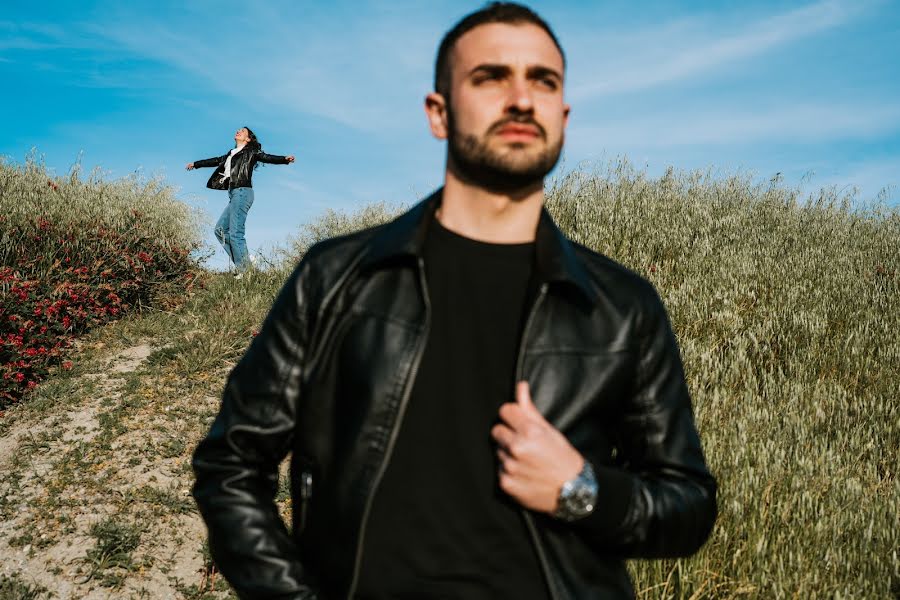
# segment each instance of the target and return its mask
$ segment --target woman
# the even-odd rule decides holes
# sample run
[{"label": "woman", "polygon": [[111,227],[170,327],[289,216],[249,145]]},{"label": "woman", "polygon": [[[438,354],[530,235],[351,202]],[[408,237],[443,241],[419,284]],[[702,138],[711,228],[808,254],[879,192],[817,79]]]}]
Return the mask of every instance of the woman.
[{"label": "woman", "polygon": [[228,153],[219,157],[201,160],[186,164],[186,170],[204,167],[217,167],[207,183],[209,189],[228,190],[229,203],[216,224],[214,232],[232,262],[242,271],[247,265],[248,255],[245,238],[245,223],[248,212],[254,201],[254,193],[252,187],[252,174],[258,163],[287,164],[295,161],[294,155],[285,156],[273,155],[264,153],[256,136],[248,127],[241,127],[234,135],[235,147]]}]

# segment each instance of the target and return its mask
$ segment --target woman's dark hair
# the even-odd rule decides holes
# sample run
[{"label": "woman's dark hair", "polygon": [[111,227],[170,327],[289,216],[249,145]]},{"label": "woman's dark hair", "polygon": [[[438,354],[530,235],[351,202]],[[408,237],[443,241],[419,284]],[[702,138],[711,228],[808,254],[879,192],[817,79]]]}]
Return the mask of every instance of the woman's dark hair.
[{"label": "woman's dark hair", "polygon": [[[244,126],[243,128],[247,130],[249,138],[246,147],[251,153],[258,152],[262,151],[261,144],[258,139],[255,133],[248,127]],[[260,166],[260,161],[253,161],[253,171]]]},{"label": "woman's dark hair", "polygon": [[248,149],[255,151],[261,151],[261,144],[258,139],[256,135],[249,127],[245,126],[244,129],[246,129],[248,133],[250,139],[247,143]]},{"label": "woman's dark hair", "polygon": [[530,24],[540,27],[547,33],[561,54],[565,65],[565,55],[557,38],[547,23],[536,13],[526,6],[512,2],[492,2],[481,9],[466,16],[445,34],[440,44],[436,58],[434,88],[436,92],[449,99],[451,72],[451,52],[457,40],[469,31],[480,25],[491,23],[501,23],[513,25]]}]

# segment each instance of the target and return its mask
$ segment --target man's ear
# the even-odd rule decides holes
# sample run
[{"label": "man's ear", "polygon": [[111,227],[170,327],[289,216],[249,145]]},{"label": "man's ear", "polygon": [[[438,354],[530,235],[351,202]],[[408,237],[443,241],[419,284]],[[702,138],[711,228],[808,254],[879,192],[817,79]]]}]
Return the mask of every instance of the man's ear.
[{"label": "man's ear", "polygon": [[431,92],[425,98],[424,107],[429,124],[430,129],[434,137],[438,139],[447,139],[449,128],[447,118],[446,101],[443,95],[435,92]]},{"label": "man's ear", "polygon": [[563,111],[564,109],[564,115],[563,126],[564,130],[567,127],[569,119],[571,108],[572,107],[568,104],[564,104]]}]

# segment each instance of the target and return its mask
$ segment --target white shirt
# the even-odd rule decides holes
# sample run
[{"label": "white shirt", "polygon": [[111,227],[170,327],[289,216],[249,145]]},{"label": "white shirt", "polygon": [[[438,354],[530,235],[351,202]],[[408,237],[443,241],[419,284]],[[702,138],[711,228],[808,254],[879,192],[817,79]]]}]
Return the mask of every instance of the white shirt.
[{"label": "white shirt", "polygon": [[244,148],[244,144],[231,150],[226,160],[224,167],[224,171],[222,177],[222,181],[230,177],[231,169],[231,162],[233,156]]}]

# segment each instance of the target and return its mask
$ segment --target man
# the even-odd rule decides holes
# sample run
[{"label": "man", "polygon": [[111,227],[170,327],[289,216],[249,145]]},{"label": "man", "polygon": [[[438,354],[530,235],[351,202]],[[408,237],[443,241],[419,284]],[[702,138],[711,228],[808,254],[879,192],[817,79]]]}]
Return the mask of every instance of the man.
[{"label": "man", "polygon": [[[444,188],[389,224],[321,243],[310,249],[281,292],[259,334],[229,377],[220,413],[195,455],[195,495],[208,528],[213,559],[242,598],[542,598],[629,598],[634,594],[622,559],[689,555],[706,541],[716,515],[715,482],[705,466],[677,348],[664,308],[650,283],[612,261],[565,239],[543,208],[543,179],[558,160],[569,110],[563,99],[564,57],[554,34],[536,14],[516,4],[495,3],[463,19],[445,36],[438,53],[434,91],[424,103],[432,134],[449,142]],[[277,464],[291,452],[293,527],[289,533],[276,511]]]}]

